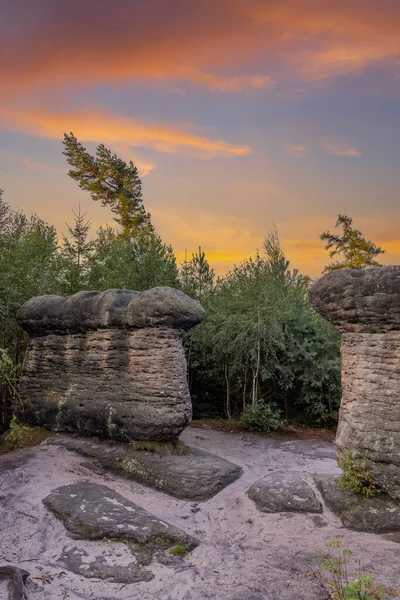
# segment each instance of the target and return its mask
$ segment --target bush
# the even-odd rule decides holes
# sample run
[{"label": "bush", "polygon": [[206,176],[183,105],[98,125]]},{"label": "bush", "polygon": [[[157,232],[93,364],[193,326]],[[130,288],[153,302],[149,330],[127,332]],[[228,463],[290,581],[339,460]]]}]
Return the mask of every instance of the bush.
[{"label": "bush", "polygon": [[281,426],[281,411],[277,408],[275,404],[267,404],[263,402],[257,402],[257,403],[247,406],[239,421],[241,427],[247,431],[262,433],[278,430]]}]

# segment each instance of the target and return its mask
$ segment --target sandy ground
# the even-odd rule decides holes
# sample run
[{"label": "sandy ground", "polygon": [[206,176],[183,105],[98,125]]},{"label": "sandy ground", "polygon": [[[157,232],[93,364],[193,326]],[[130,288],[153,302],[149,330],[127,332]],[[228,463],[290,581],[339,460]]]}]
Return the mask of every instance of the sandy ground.
[{"label": "sandy ground", "polygon": [[[246,434],[188,428],[181,437],[185,443],[215,453],[243,467],[243,476],[212,499],[197,505],[176,499],[113,475],[96,473],[85,467],[82,458],[60,447],[44,446],[16,451],[0,457],[0,564],[17,565],[31,572],[27,589],[29,600],[87,599],[106,600],[182,600],[231,599],[241,592],[257,592],[265,600],[324,600],[327,595],[320,583],[306,572],[312,568],[317,569],[315,550],[324,548],[325,542],[332,539],[339,540],[361,558],[364,569],[376,575],[381,583],[400,588],[400,545],[391,537],[350,531],[344,528],[339,520],[325,508],[322,515],[305,515],[289,513],[272,514],[260,513],[245,494],[249,486],[263,476],[277,470],[303,472],[312,486],[312,474],[338,474],[334,446],[329,442],[318,440],[271,440]],[[152,581],[126,585],[86,579],[63,569],[57,561],[65,547],[73,545],[95,550],[104,547],[104,542],[82,542],[71,539],[61,523],[45,509],[41,501],[53,488],[78,481],[89,481],[106,485],[153,513],[199,538],[202,542],[179,566],[169,567],[155,562],[149,567],[156,577]],[[126,551],[122,544],[113,544],[124,562]],[[0,587],[0,599],[7,598],[6,590]]]}]

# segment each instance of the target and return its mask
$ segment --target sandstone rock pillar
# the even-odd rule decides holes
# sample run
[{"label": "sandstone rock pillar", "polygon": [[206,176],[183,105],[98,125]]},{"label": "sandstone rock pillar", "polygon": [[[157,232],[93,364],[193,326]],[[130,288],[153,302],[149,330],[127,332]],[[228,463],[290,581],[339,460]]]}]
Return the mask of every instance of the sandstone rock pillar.
[{"label": "sandstone rock pillar", "polygon": [[400,499],[400,265],[362,270],[339,270],[329,273],[314,284],[310,291],[310,299],[312,306],[341,332],[342,374],[342,396],[336,441],[339,451],[349,450],[355,459],[368,458],[368,466],[372,469],[374,478],[380,487],[394,499]]},{"label": "sandstone rock pillar", "polygon": [[44,296],[31,299],[19,310],[17,320],[30,336],[19,393],[23,402],[25,419],[30,423],[58,431],[75,432],[125,442],[135,440],[166,441],[176,439],[191,420],[192,408],[187,381],[186,363],[182,343],[183,332],[204,320],[205,312],[199,303],[177,290],[166,287],[157,287],[144,292],[124,290],[109,290],[105,292],[80,292],[70,297]]}]

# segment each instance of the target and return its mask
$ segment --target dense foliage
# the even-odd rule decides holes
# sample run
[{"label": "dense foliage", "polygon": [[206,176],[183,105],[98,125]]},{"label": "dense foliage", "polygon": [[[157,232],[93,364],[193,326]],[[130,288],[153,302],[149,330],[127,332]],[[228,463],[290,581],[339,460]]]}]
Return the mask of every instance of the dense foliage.
[{"label": "dense foliage", "polygon": [[208,310],[208,319],[189,334],[187,341],[190,385],[196,416],[239,416],[249,404],[272,403],[280,407],[286,419],[293,418],[313,423],[335,422],[340,396],[339,336],[334,329],[311,309],[307,299],[308,279],[289,269],[289,264],[282,252],[276,230],[265,239],[263,255],[257,254],[237,267],[224,278],[217,281],[202,302]]}]

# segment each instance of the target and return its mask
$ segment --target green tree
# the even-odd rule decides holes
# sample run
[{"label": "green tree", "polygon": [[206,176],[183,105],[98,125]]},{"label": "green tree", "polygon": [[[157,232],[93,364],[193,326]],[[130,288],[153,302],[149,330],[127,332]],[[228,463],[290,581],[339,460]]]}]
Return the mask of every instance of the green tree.
[{"label": "green tree", "polygon": [[206,321],[189,333],[186,345],[189,361],[189,379],[196,416],[219,414],[238,415],[249,405],[255,406],[261,403],[279,406],[286,418],[297,418],[306,422],[327,422],[335,419],[340,397],[340,362],[338,337],[334,329],[312,310],[307,299],[308,279],[289,269],[289,263],[281,247],[276,228],[264,239],[264,254],[257,253],[232,270],[226,277],[217,281],[215,288],[205,304],[209,316]]},{"label": "green tree", "polygon": [[21,212],[15,211],[0,196],[0,364],[0,411],[2,424],[6,426],[11,415],[10,381],[16,377],[19,371],[27,341],[27,335],[18,325],[15,319],[16,313],[22,304],[32,297],[45,294],[60,293],[62,286],[62,264],[58,250],[57,234],[54,228],[35,215],[28,217]]},{"label": "green tree", "polygon": [[179,287],[178,274],[178,270],[175,257],[172,246],[164,243],[159,235],[153,231],[141,231],[136,238],[131,241],[132,263],[132,279],[133,289],[140,290],[145,290],[157,286]]},{"label": "green tree", "polygon": [[20,306],[31,297],[48,293],[56,293],[60,290],[61,278],[61,263],[58,251],[58,237],[55,228],[41,219],[37,215],[33,215],[29,218],[20,212],[15,212],[10,209],[8,215],[8,222],[0,233],[0,312],[13,317]]},{"label": "green tree", "polygon": [[64,135],[64,153],[71,168],[68,175],[78,182],[80,188],[89,192],[93,201],[100,201],[103,206],[108,206],[115,215],[115,221],[121,226],[124,236],[128,238],[134,237],[144,229],[152,229],[150,215],[144,208],[142,196],[142,186],[136,166],[131,161],[127,163],[113,153],[102,144],[98,145],[94,156],[90,154],[72,133]]},{"label": "green tree", "polygon": [[74,223],[73,227],[67,224],[68,237],[63,234],[63,245],[61,251],[61,256],[65,262],[64,271],[66,293],[71,294],[83,289],[87,282],[86,276],[87,274],[87,264],[94,247],[94,241],[88,240],[88,236],[91,225],[89,221],[85,221],[86,213],[82,214],[79,204],[78,213],[72,210],[74,217]]},{"label": "green tree", "polygon": [[215,272],[210,266],[205,254],[199,246],[199,252],[193,253],[189,262],[185,256],[185,261],[181,264],[180,277],[180,284],[182,291],[201,302],[202,302],[210,295],[214,288],[215,282]]},{"label": "green tree", "polygon": [[88,260],[88,286],[92,289],[103,290],[113,288],[133,289],[140,291],[159,285],[178,286],[178,271],[174,254],[172,248],[163,242],[160,237],[154,231],[143,231],[137,234],[136,238],[129,241],[122,237],[110,225],[99,229],[97,233],[97,237],[94,241],[93,253]]},{"label": "green tree", "polygon": [[324,232],[320,235],[320,239],[327,242],[325,250],[329,251],[329,255],[331,259],[336,255],[341,261],[334,262],[326,266],[323,272],[326,273],[334,270],[346,268],[357,269],[362,269],[368,267],[378,267],[382,265],[374,259],[379,255],[385,253],[385,250],[364,238],[361,231],[353,228],[353,222],[352,218],[345,214],[339,214],[335,227],[342,227],[342,234],[332,234],[329,230]]}]

